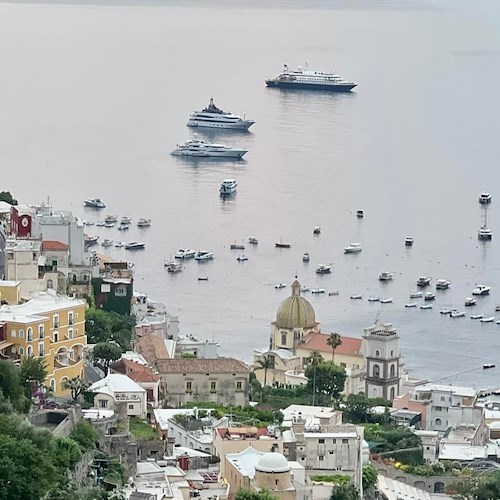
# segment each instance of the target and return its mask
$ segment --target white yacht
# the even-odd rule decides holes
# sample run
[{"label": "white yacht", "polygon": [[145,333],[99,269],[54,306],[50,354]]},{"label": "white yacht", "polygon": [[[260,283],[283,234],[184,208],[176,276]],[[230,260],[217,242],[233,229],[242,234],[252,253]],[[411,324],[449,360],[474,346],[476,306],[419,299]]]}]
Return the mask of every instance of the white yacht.
[{"label": "white yacht", "polygon": [[310,254],[306,252],[306,253],[303,254],[302,261],[306,263],[310,261]]},{"label": "white yacht", "polygon": [[219,192],[221,196],[227,196],[232,194],[236,192],[237,184],[236,180],[234,179],[226,179],[221,182]]},{"label": "white yacht", "polygon": [[360,243],[352,243],[350,244],[344,248],[344,253],[348,254],[349,253],[358,253],[362,251],[362,247],[361,247]]},{"label": "white yacht", "polygon": [[432,278],[424,276],[421,276],[417,281],[417,286],[420,287],[425,287],[429,285],[432,279]]},{"label": "white yacht", "polygon": [[151,225],[151,219],[139,218],[138,223],[137,221],[137,226],[140,227],[150,227]]},{"label": "white yacht", "polygon": [[138,242],[134,241],[132,241],[125,245],[125,249],[128,250],[141,250],[145,248],[145,243]]},{"label": "white yacht", "polygon": [[487,295],[490,293],[491,287],[484,285],[476,285],[476,286],[472,291],[472,295],[477,295],[482,296]]},{"label": "white yacht", "polygon": [[214,253],[215,252],[205,251],[198,251],[195,256],[194,259],[198,261],[203,261],[213,259]]},{"label": "white yacht", "polygon": [[451,282],[445,279],[437,279],[436,282],[436,289],[439,290],[443,290],[448,289],[451,283]]},{"label": "white yacht", "polygon": [[227,112],[226,112],[214,105],[213,98],[211,98],[208,106],[201,111],[192,113],[188,121],[187,126],[194,127],[202,127],[222,129],[230,129],[247,130],[256,122],[253,120],[247,120],[244,115],[243,120],[240,116]]},{"label": "white yacht", "polygon": [[206,157],[225,158],[232,158],[241,159],[248,151],[244,149],[232,148],[228,146],[220,144],[211,144],[195,138],[186,141],[186,142],[177,145],[176,149],[171,152],[172,155],[177,156]]},{"label": "white yacht", "polygon": [[93,198],[95,199],[85,199],[84,202],[85,206],[95,208],[100,208],[98,209],[105,208],[106,205],[98,198]]},{"label": "white yacht", "polygon": [[332,264],[325,265],[323,264],[319,264],[316,269],[316,273],[319,274],[326,274],[330,273],[332,268]]},{"label": "white yacht", "polygon": [[459,311],[455,309],[451,311],[450,316],[452,318],[465,317],[466,315],[465,311]]},{"label": "white yacht", "polygon": [[465,302],[464,300],[464,305],[467,306],[475,306],[477,303],[477,299],[476,299],[472,297],[466,297]]},{"label": "white yacht", "polygon": [[102,246],[105,247],[109,247],[113,245],[113,241],[108,239],[104,239],[101,243]]},{"label": "white yacht", "polygon": [[381,298],[380,301],[381,304],[386,304],[391,303],[393,302],[393,298]]},{"label": "white yacht", "polygon": [[492,199],[492,195],[491,194],[486,192],[482,192],[479,197],[479,203],[482,204],[487,204],[491,203]]},{"label": "white yacht", "polygon": [[187,259],[194,258],[196,254],[195,250],[185,249],[181,248],[175,253],[174,258],[179,259]]},{"label": "white yacht", "polygon": [[289,70],[288,66],[284,65],[283,71],[274,78],[265,80],[268,87],[275,87],[285,89],[323,90],[335,92],[349,92],[358,85],[353,82],[346,81],[337,74],[309,70],[306,64],[305,70],[300,66],[295,70]]},{"label": "white yacht", "polygon": [[116,215],[106,215],[105,219],[104,220],[105,223],[116,223],[118,219],[118,216]]},{"label": "white yacht", "polygon": [[389,281],[393,279],[393,277],[394,273],[385,271],[379,275],[379,280],[382,281]]},{"label": "white yacht", "polygon": [[165,265],[166,268],[169,273],[175,273],[180,272],[183,270],[183,266],[181,264],[173,262],[166,262]]}]

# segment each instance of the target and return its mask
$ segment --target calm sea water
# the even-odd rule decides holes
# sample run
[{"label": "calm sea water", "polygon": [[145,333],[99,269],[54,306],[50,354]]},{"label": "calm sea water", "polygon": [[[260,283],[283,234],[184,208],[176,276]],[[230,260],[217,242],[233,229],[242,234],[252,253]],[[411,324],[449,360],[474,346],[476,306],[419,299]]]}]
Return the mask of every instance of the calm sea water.
[{"label": "calm sea water", "polygon": [[[106,213],[152,218],[152,227],[141,231],[134,227],[125,238],[146,241],[146,251],[132,254],[121,249],[110,249],[111,256],[128,258],[136,264],[136,288],[167,304],[171,313],[179,313],[183,332],[218,340],[224,354],[251,360],[253,348],[267,345],[271,320],[290,289],[274,290],[275,282],[291,283],[296,273],[303,284],[341,291],[339,296],[309,296],[324,330],[357,337],[377,317],[398,327],[406,368],[416,375],[451,383],[497,386],[496,370],[481,371],[482,362],[500,362],[500,326],[440,316],[441,306],[460,307],[477,282],[493,286],[491,297],[481,298],[472,312],[492,315],[500,299],[500,216],[498,115],[500,110],[500,5],[493,0],[478,2],[392,0],[256,1],[166,1],[72,4],[0,3],[0,160],[2,189],[10,189],[21,202],[40,202],[49,195],[54,207],[70,208],[78,215],[97,220],[100,215],[83,210],[82,198],[100,196],[107,204]],[[190,112],[205,106],[211,96],[219,106],[258,121],[248,134],[217,134],[208,138],[249,148],[244,162],[191,161],[170,157],[170,150],[193,134],[185,125]],[[284,62],[294,67],[307,61],[312,69],[334,70],[360,84],[351,96],[266,89],[264,79],[279,72]],[[453,288],[439,294],[432,311],[404,310],[419,275],[450,278]],[[168,276],[162,265],[181,246],[215,251],[215,261],[205,263],[187,262],[184,272]],[[487,215],[495,240],[479,245],[476,235],[484,214],[476,199],[483,189],[495,197]],[[260,245],[244,250],[250,260],[239,264],[229,245],[255,235]],[[238,179],[238,195],[226,202],[218,197],[219,183],[228,176]],[[115,229],[93,228],[88,232],[120,241],[124,236]],[[334,263],[333,274],[320,277],[313,272],[317,263]],[[343,255],[343,246],[360,241],[364,251],[358,255]],[[369,294],[395,298],[391,305],[367,303]],[[395,281],[383,285],[376,279],[383,269],[395,272]],[[293,245],[288,251],[273,248],[280,238]],[[403,247],[407,234],[415,238],[413,249]],[[312,255],[310,264],[304,265],[300,257],[307,251]],[[350,301],[351,293],[363,293],[364,301]],[[366,210],[363,221],[355,218],[357,208]],[[314,225],[322,226],[321,236],[313,236]],[[198,282],[197,276],[208,276],[210,281]]]}]

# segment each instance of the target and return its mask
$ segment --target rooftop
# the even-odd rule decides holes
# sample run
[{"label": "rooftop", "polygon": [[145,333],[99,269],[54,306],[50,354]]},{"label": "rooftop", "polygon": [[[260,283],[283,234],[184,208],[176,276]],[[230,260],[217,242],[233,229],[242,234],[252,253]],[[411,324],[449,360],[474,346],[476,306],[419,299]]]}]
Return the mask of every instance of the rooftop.
[{"label": "rooftop", "polygon": [[[328,334],[317,333],[311,332],[303,338],[301,344],[299,344],[298,349],[305,349],[313,351],[332,352],[332,348],[327,343],[329,336]],[[362,339],[343,336],[341,336],[342,344],[335,349],[335,354],[354,355],[361,356],[361,347]]]},{"label": "rooftop", "polygon": [[41,315],[53,311],[64,309],[68,309],[77,307],[86,306],[86,301],[65,296],[58,295],[53,291],[50,290],[46,292],[40,292],[31,298],[28,302],[18,305],[4,305],[0,307],[0,319],[6,321],[16,321],[13,319],[4,319],[7,317],[18,317],[22,315],[28,316],[35,315]]},{"label": "rooftop", "polygon": [[70,248],[69,247],[68,245],[59,241],[51,240],[44,240],[42,241],[42,245],[41,247],[42,251],[66,251]]},{"label": "rooftop", "polygon": [[163,339],[152,333],[141,336],[135,343],[135,350],[140,353],[148,363],[153,364],[161,360],[167,359],[171,358]]},{"label": "rooftop", "polygon": [[285,420],[291,420],[299,418],[305,420],[316,418],[322,418],[330,419],[333,417],[342,415],[340,411],[329,407],[311,406],[305,405],[301,405],[293,404],[284,409],[280,410],[282,411]]},{"label": "rooftop", "polygon": [[259,460],[265,453],[258,451],[251,447],[247,447],[244,451],[238,453],[226,454],[226,460],[239,470],[241,474],[248,477],[253,478],[255,474],[255,466]]},{"label": "rooftop", "polygon": [[41,240],[21,239],[7,238],[6,243],[6,250],[19,251],[34,251],[38,252],[41,247]]},{"label": "rooftop", "polygon": [[161,430],[164,431],[168,430],[168,421],[176,415],[182,415],[195,416],[195,409],[187,409],[181,408],[183,409],[154,409],[153,412],[155,420],[159,425]]},{"label": "rooftop", "polygon": [[122,358],[115,362],[110,364],[110,369],[114,371],[125,375],[134,381],[138,383],[145,382],[158,382],[160,378],[149,367],[128,359]]},{"label": "rooftop", "polygon": [[471,387],[467,387],[447,385],[428,383],[415,387],[415,392],[429,392],[433,391],[440,392],[451,392],[458,396],[471,397],[475,397],[477,394],[477,390]]},{"label": "rooftop", "polygon": [[162,359],[157,362],[158,370],[161,374],[165,374],[169,373],[174,374],[201,373],[205,374],[208,373],[216,374],[227,373],[233,373],[246,374],[250,373],[249,368],[242,362],[232,358],[200,359],[196,358],[192,359],[175,358],[173,359]]},{"label": "rooftop", "polygon": [[108,394],[114,397],[115,393],[133,392],[136,393],[145,393],[146,391],[130,378],[122,374],[108,374],[105,378],[96,382],[90,386],[89,391]]}]

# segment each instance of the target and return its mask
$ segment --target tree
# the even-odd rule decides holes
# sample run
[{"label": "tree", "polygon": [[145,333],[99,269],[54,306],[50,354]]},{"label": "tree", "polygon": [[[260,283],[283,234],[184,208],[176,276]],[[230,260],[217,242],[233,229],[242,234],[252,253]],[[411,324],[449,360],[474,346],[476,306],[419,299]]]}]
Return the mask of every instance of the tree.
[{"label": "tree", "polygon": [[321,362],[318,364],[311,364],[306,370],[305,374],[308,379],[307,388],[308,392],[313,395],[313,403],[315,399],[316,394],[321,404],[325,405],[329,405],[333,399],[337,399],[344,388],[346,378],[345,369],[330,362]]},{"label": "tree", "polygon": [[266,386],[267,384],[267,373],[269,369],[274,369],[275,364],[274,359],[274,358],[268,355],[269,356],[264,356],[263,358],[256,361],[256,365],[254,369],[254,371],[263,369],[264,371],[264,378],[263,385]]},{"label": "tree", "polygon": [[500,498],[500,472],[487,473],[480,476],[475,476],[467,477],[452,485],[452,487],[455,491],[453,498],[460,500],[491,500]]},{"label": "tree", "polygon": [[308,358],[308,367],[312,368],[313,372],[312,393],[312,405],[315,406],[316,396],[316,368],[321,361],[323,361],[323,358],[319,351],[313,351]]},{"label": "tree", "polygon": [[343,418],[345,422],[356,424],[365,423],[372,423],[370,410],[371,406],[370,400],[365,396],[361,394],[356,395],[351,393],[345,400],[345,407],[343,411]]},{"label": "tree", "polygon": [[377,470],[373,465],[369,464],[363,466],[362,473],[362,479],[363,491],[365,492],[376,485],[377,481],[377,474],[378,476]]},{"label": "tree", "polygon": [[33,392],[37,389],[41,388],[47,377],[47,372],[46,363],[43,358],[25,357],[21,363],[20,372],[20,380],[26,391],[26,395],[31,398]]},{"label": "tree", "polygon": [[115,344],[111,343],[106,343],[102,342],[95,345],[92,352],[93,356],[93,364],[99,368],[104,372],[105,376],[108,374],[109,366],[111,362],[120,359],[122,352],[121,347]]},{"label": "tree", "polygon": [[17,200],[13,198],[12,194],[8,191],[1,191],[0,194],[0,201],[3,201],[12,205],[17,205],[18,203],[18,201]]},{"label": "tree", "polygon": [[113,342],[117,344],[124,350],[130,350],[132,334],[135,323],[134,317],[121,315],[114,312],[110,312],[100,309],[91,306],[86,313],[86,332],[89,343],[93,344],[108,342]]},{"label": "tree", "polygon": [[80,459],[81,459],[82,455],[80,448],[77,442],[70,438],[56,438],[55,443],[54,463],[61,471],[65,471],[69,469],[73,469]]},{"label": "tree", "polygon": [[71,392],[72,399],[76,402],[79,396],[86,390],[87,390],[90,384],[86,380],[82,379],[78,376],[70,379],[65,380],[63,383],[63,389],[72,391]]},{"label": "tree", "polygon": [[277,500],[277,497],[268,490],[262,490],[255,492],[248,490],[242,489],[237,492],[235,496],[235,500]]},{"label": "tree", "polygon": [[90,423],[84,420],[80,420],[75,426],[73,430],[70,435],[71,439],[78,443],[82,452],[95,448],[98,441],[99,437],[98,433]]},{"label": "tree", "polygon": [[331,493],[330,500],[359,500],[360,496],[357,489],[354,485],[346,484],[338,485],[333,488]]},{"label": "tree", "polygon": [[[20,372],[19,367],[9,360],[0,360],[0,394],[2,394],[2,398],[0,398],[4,404],[10,403],[14,409],[20,412],[27,412],[29,408],[30,400],[26,397],[23,386],[21,384]],[[5,409],[1,412],[6,412],[7,407],[5,405]]]},{"label": "tree", "polygon": [[334,362],[334,355],[336,348],[342,345],[342,340],[340,334],[336,333],[331,333],[328,338],[327,340],[327,344],[332,350],[332,362]]}]

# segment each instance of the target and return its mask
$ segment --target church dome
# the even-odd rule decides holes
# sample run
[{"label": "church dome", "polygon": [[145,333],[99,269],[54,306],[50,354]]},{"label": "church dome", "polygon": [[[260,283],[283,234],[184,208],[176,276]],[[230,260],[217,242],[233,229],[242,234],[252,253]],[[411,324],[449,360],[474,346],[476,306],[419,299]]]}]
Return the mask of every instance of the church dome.
[{"label": "church dome", "polygon": [[255,466],[255,470],[261,472],[270,473],[283,472],[287,472],[291,469],[290,465],[285,457],[281,453],[273,452],[262,455]]},{"label": "church dome", "polygon": [[312,328],[316,325],[314,308],[305,298],[300,295],[300,284],[296,279],[292,285],[292,295],[290,296],[282,302],[277,311],[275,325],[279,328],[291,329],[298,328]]}]

